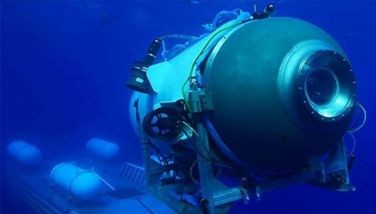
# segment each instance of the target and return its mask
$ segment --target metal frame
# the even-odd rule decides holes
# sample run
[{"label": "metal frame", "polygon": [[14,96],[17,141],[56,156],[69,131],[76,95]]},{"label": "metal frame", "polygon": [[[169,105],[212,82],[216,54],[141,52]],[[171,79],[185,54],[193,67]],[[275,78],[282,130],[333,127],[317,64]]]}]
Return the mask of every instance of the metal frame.
[{"label": "metal frame", "polygon": [[325,161],[320,158],[312,159],[310,163],[312,167],[304,172],[290,176],[276,179],[271,181],[256,184],[251,188],[247,188],[243,186],[233,187],[228,187],[215,177],[213,170],[213,164],[210,158],[206,158],[201,154],[211,154],[212,150],[209,144],[208,133],[203,121],[203,112],[211,109],[210,95],[211,94],[192,86],[188,98],[188,102],[197,122],[196,124],[197,134],[195,138],[194,143],[197,149],[197,158],[200,180],[200,187],[203,198],[206,202],[206,211],[186,201],[179,200],[178,198],[173,196],[172,192],[176,184],[162,185],[159,180],[162,174],[166,171],[166,167],[157,163],[150,158],[152,154],[149,140],[142,129],[142,124],[140,124],[141,142],[145,167],[148,191],[176,212],[181,213],[227,213],[230,207],[231,202],[243,199],[246,203],[252,198],[259,198],[263,192],[300,182],[305,182],[312,185],[323,187],[340,191],[354,191],[355,189],[350,183],[348,171],[348,166],[344,142],[339,140],[335,149],[326,155]]}]

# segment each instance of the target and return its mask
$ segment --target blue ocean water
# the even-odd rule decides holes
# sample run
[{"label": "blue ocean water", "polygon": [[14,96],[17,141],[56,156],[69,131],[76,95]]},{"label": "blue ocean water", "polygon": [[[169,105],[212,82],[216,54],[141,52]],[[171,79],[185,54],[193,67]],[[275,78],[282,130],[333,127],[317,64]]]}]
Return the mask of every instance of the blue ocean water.
[{"label": "blue ocean water", "polygon": [[[95,136],[118,142],[122,150],[122,160],[142,164],[142,159],[139,141],[133,132],[128,115],[128,104],[131,92],[124,83],[130,76],[129,68],[134,59],[142,58],[151,40],[157,36],[174,33],[200,35],[203,31],[201,25],[211,21],[218,11],[239,8],[246,10],[253,10],[253,2],[262,7],[267,1],[218,1],[214,0],[200,1],[156,0],[126,1],[43,1],[3,0],[1,4],[1,139],[2,170],[8,163],[3,159],[8,142],[15,139],[25,139],[48,151],[58,151],[62,147],[73,154],[81,152],[82,143]],[[276,16],[289,16],[306,20],[319,26],[333,36],[346,51],[355,71],[358,84],[357,92],[359,99],[368,112],[368,120],[366,126],[356,134],[358,144],[356,162],[351,174],[352,183],[357,187],[357,191],[349,193],[335,192],[303,185],[296,185],[286,188],[265,193],[260,201],[253,201],[247,207],[238,202],[231,212],[236,213],[356,213],[371,214],[376,213],[375,201],[376,185],[375,107],[376,77],[374,68],[376,41],[376,29],[374,25],[376,18],[376,1],[350,0],[314,1],[282,0],[275,2],[277,6]],[[21,201],[1,181],[1,205],[2,213],[32,213],[31,208]]]}]

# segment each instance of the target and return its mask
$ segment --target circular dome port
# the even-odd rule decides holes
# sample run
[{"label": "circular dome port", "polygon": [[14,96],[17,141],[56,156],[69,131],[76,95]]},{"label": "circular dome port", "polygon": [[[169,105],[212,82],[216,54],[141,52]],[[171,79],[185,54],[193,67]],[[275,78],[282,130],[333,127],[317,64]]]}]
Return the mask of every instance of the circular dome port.
[{"label": "circular dome port", "polygon": [[346,115],[346,113],[350,110],[354,103],[354,88],[355,81],[352,72],[351,67],[346,58],[335,52],[330,50],[321,50],[311,54],[302,62],[300,71],[301,77],[299,88],[303,88],[302,98],[313,115],[318,115],[321,120],[336,120]]},{"label": "circular dome port", "polygon": [[333,72],[325,68],[319,68],[312,70],[310,74],[306,77],[305,82],[305,93],[307,98],[310,102],[310,104],[318,106],[323,106],[331,103],[334,99],[338,93],[339,86],[337,78]]}]

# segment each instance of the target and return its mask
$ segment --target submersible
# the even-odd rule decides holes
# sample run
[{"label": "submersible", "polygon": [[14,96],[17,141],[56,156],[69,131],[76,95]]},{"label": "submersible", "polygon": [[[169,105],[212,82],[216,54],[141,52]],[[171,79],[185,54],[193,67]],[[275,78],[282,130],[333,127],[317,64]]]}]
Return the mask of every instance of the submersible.
[{"label": "submersible", "polygon": [[[305,182],[338,190],[353,190],[348,177],[348,159],[342,139],[349,126],[357,103],[355,91],[356,83],[352,67],[344,51],[336,41],[319,27],[299,19],[286,17],[270,17],[275,5],[270,4],[261,12],[250,13],[239,10],[220,12],[211,24],[205,25],[208,33],[195,37],[175,34],[156,38],[152,43],[143,61],[136,62],[132,68],[132,76],[127,84],[134,92],[130,102],[130,117],[134,128],[141,140],[149,190],[177,212],[226,212],[233,201],[243,199],[247,201],[267,190],[298,182]],[[183,44],[167,50],[165,42],[169,39],[188,40]],[[224,185],[222,179],[233,179],[237,185]]]}]

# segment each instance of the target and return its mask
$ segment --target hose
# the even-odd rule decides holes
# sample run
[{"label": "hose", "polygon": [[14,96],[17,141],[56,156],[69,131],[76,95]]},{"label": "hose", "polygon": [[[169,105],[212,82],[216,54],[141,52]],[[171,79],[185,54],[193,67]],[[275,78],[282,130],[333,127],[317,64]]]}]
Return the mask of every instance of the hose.
[{"label": "hose", "polygon": [[199,37],[192,36],[190,35],[178,34],[171,34],[163,36],[160,37],[162,41],[162,50],[161,55],[166,62],[168,59],[168,57],[166,57],[166,52],[170,52],[172,50],[167,50],[166,47],[165,40],[168,39],[176,39],[187,40],[188,42],[194,40],[195,40]]},{"label": "hose", "polygon": [[354,155],[357,144],[356,138],[354,134],[356,132],[363,128],[365,126],[367,119],[367,112],[365,108],[358,102],[356,105],[362,110],[363,114],[363,119],[361,124],[357,127],[353,129],[349,129],[347,132],[350,136],[352,140],[352,148],[349,154],[350,155]]},{"label": "hose", "polygon": [[353,133],[357,132],[358,131],[363,128],[366,123],[367,119],[367,112],[365,108],[358,102],[356,105],[362,110],[363,114],[363,120],[361,124],[356,128],[348,130],[348,132]]}]

